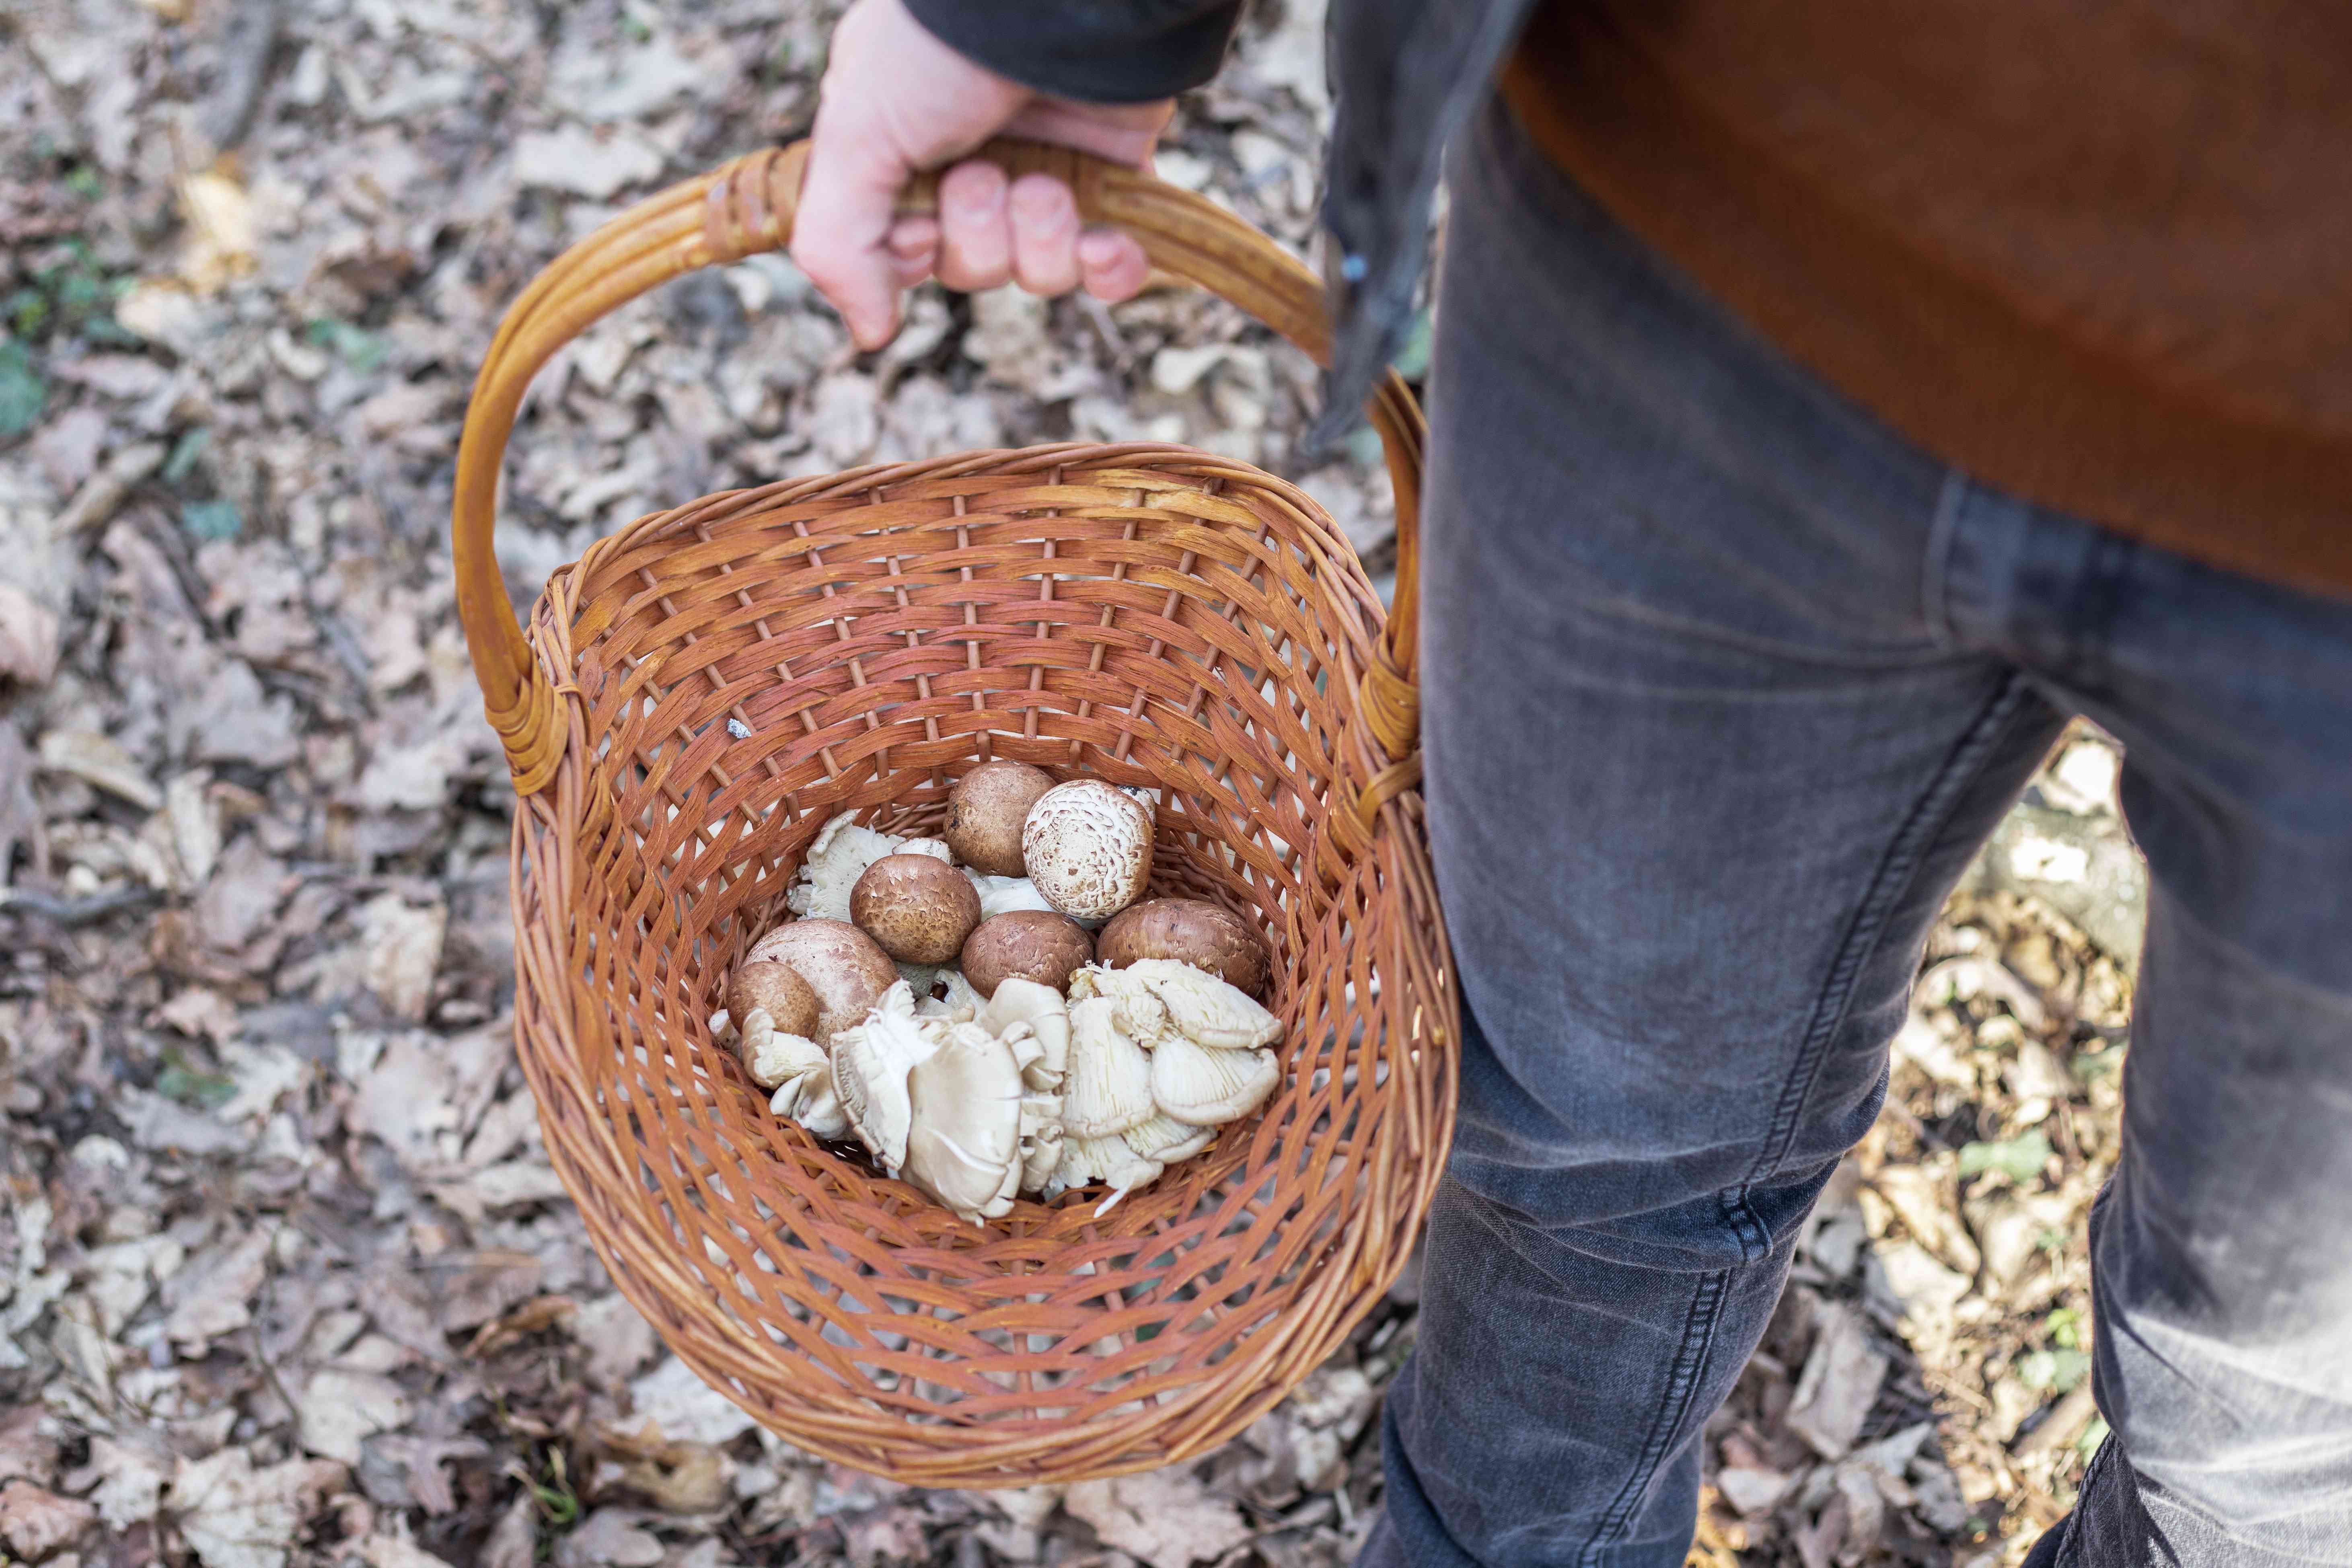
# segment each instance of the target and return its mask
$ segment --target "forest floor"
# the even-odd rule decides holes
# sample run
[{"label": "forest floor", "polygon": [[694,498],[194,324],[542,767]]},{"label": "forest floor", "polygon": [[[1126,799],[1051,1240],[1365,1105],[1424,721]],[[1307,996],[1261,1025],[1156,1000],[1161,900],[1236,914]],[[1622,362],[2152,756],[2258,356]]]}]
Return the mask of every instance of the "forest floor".
[{"label": "forest floor", "polygon": [[[1005,1493],[921,1491],[820,1463],[766,1433],[686,1373],[612,1287],[546,1160],[509,1044],[509,785],[456,626],[446,529],[455,446],[470,377],[505,304],[556,252],[638,196],[806,124],[834,8],[780,0],[12,0],[0,6],[0,1561],[203,1568],[992,1563],[1308,1568],[1348,1562],[1380,1505],[1376,1407],[1415,1318],[1410,1274],[1327,1367],[1225,1450],[1147,1479]],[[1934,936],[1882,1120],[1832,1184],[1766,1343],[1708,1432],[1701,1563],[2002,1566],[2062,1510],[2102,1429],[2089,1398],[2085,1209],[2112,1163],[2141,884],[2114,805],[2114,748],[2077,731],[1979,862]],[[601,322],[539,376],[508,473],[501,557],[519,603],[593,538],[655,507],[723,488],[893,458],[1058,438],[1184,440],[1299,478],[1382,574],[1394,554],[1384,477],[1367,446],[1306,466],[1294,456],[1316,389],[1305,362],[1221,303],[1168,289],[1120,306],[919,290],[898,343],[862,358],[789,262],[766,257],[677,285]],[[1186,101],[1159,167],[1306,251],[1325,123],[1318,6],[1261,6],[1224,78]]]}]

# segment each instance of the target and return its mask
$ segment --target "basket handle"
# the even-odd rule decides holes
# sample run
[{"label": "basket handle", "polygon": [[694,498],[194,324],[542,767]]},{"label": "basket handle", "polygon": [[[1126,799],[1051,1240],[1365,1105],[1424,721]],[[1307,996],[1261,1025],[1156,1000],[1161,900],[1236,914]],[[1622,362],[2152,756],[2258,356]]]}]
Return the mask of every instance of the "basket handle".
[{"label": "basket handle", "polygon": [[[502,739],[519,796],[530,796],[552,780],[567,729],[554,687],[520,630],[491,544],[502,456],[531,377],[556,352],[602,317],[653,288],[692,271],[787,247],[805,163],[807,142],[747,154],[633,206],[569,248],[533,279],[506,313],[476,380],[461,437],[452,511],[457,607],[490,722]],[[1068,183],[1085,222],[1115,226],[1136,237],[1155,267],[1220,294],[1328,365],[1331,331],[1321,280],[1258,230],[1205,198],[1089,153],[1038,143],[998,139],[977,152],[1013,176],[1045,172]],[[1393,608],[1360,686],[1360,705],[1387,760],[1359,792],[1358,815],[1368,828],[1380,805],[1419,780],[1417,688],[1418,506],[1425,425],[1408,388],[1392,372],[1376,387],[1366,412],[1383,442],[1394,489],[1399,552]],[[902,214],[936,211],[937,176],[919,175],[899,201]]]}]

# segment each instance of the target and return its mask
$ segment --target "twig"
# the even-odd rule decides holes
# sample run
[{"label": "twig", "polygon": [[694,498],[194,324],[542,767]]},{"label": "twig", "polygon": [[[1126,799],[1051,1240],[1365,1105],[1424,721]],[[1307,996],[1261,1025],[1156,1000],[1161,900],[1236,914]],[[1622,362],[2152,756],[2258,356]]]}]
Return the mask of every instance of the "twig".
[{"label": "twig", "polygon": [[2011,1453],[2021,1460],[2071,1445],[2079,1438],[2097,1412],[2092,1385],[2086,1381],[2066,1394],[2032,1431],[2013,1444]]},{"label": "twig", "polygon": [[160,890],[142,886],[127,886],[78,899],[66,899],[29,889],[0,888],[0,912],[18,910],[68,928],[93,922],[122,910],[142,906],[162,898]]},{"label": "twig", "polygon": [[110,519],[133,489],[162,467],[168,454],[164,442],[141,443],[118,451],[99,473],[87,479],[52,525],[53,537],[62,539],[86,529],[97,527]]},{"label": "twig", "polygon": [[221,44],[221,73],[215,89],[199,112],[198,128],[215,153],[228,151],[242,142],[250,128],[284,20],[284,0],[241,0],[231,11]]},{"label": "twig", "polygon": [[1138,361],[1135,351],[1107,306],[1090,294],[1080,292],[1076,296],[1082,311],[1112,354],[1114,369],[1123,374],[1132,369]]}]

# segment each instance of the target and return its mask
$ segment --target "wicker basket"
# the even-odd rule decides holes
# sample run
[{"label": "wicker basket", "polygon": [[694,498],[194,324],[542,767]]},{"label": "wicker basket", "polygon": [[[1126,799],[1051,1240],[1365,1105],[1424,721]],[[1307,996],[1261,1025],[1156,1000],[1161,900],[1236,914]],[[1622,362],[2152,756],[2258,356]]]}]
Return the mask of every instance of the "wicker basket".
[{"label": "wicker basket", "polygon": [[[1444,1160],[1454,1107],[1458,1011],[1423,835],[1412,674],[1420,413],[1392,377],[1370,407],[1395,479],[1401,555],[1392,619],[1335,524],[1299,489],[1248,465],[1170,445],[1053,446],[877,467],[710,496],[631,523],[553,577],[521,632],[491,545],[499,462],[534,371],[591,322],[660,282],[786,244],[804,155],[798,146],[751,155],[632,208],[551,264],[509,310],[479,374],[463,433],[454,516],[459,612],[519,796],[513,850],[518,1044],[552,1159],[613,1278],[680,1358],[761,1423],[803,1448],[911,1484],[992,1487],[1105,1476],[1184,1459],[1235,1435],[1329,1353],[1403,1265]],[[898,830],[935,825],[954,779],[992,755],[1159,790],[1157,888],[1214,900],[1253,920],[1273,943],[1286,1078],[1264,1111],[1100,1217],[1090,1189],[976,1226],[778,1118],[707,1026],[734,960],[773,917],[806,844],[840,810]],[[1251,227],[1195,195],[1061,149],[999,142],[985,152],[1014,174],[1043,168],[1071,182],[1086,217],[1135,233],[1160,268],[1220,292],[1322,358],[1328,332],[1316,278]]]}]

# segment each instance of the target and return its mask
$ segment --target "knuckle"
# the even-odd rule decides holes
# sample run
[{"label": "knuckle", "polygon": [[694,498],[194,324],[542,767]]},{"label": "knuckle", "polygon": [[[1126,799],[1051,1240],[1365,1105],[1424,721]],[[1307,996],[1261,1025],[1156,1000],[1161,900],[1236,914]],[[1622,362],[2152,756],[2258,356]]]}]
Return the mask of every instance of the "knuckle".
[{"label": "knuckle", "polygon": [[1017,216],[1028,225],[1042,227],[1076,226],[1075,201],[1066,185],[1048,174],[1030,174],[1014,183],[1010,195]]}]

